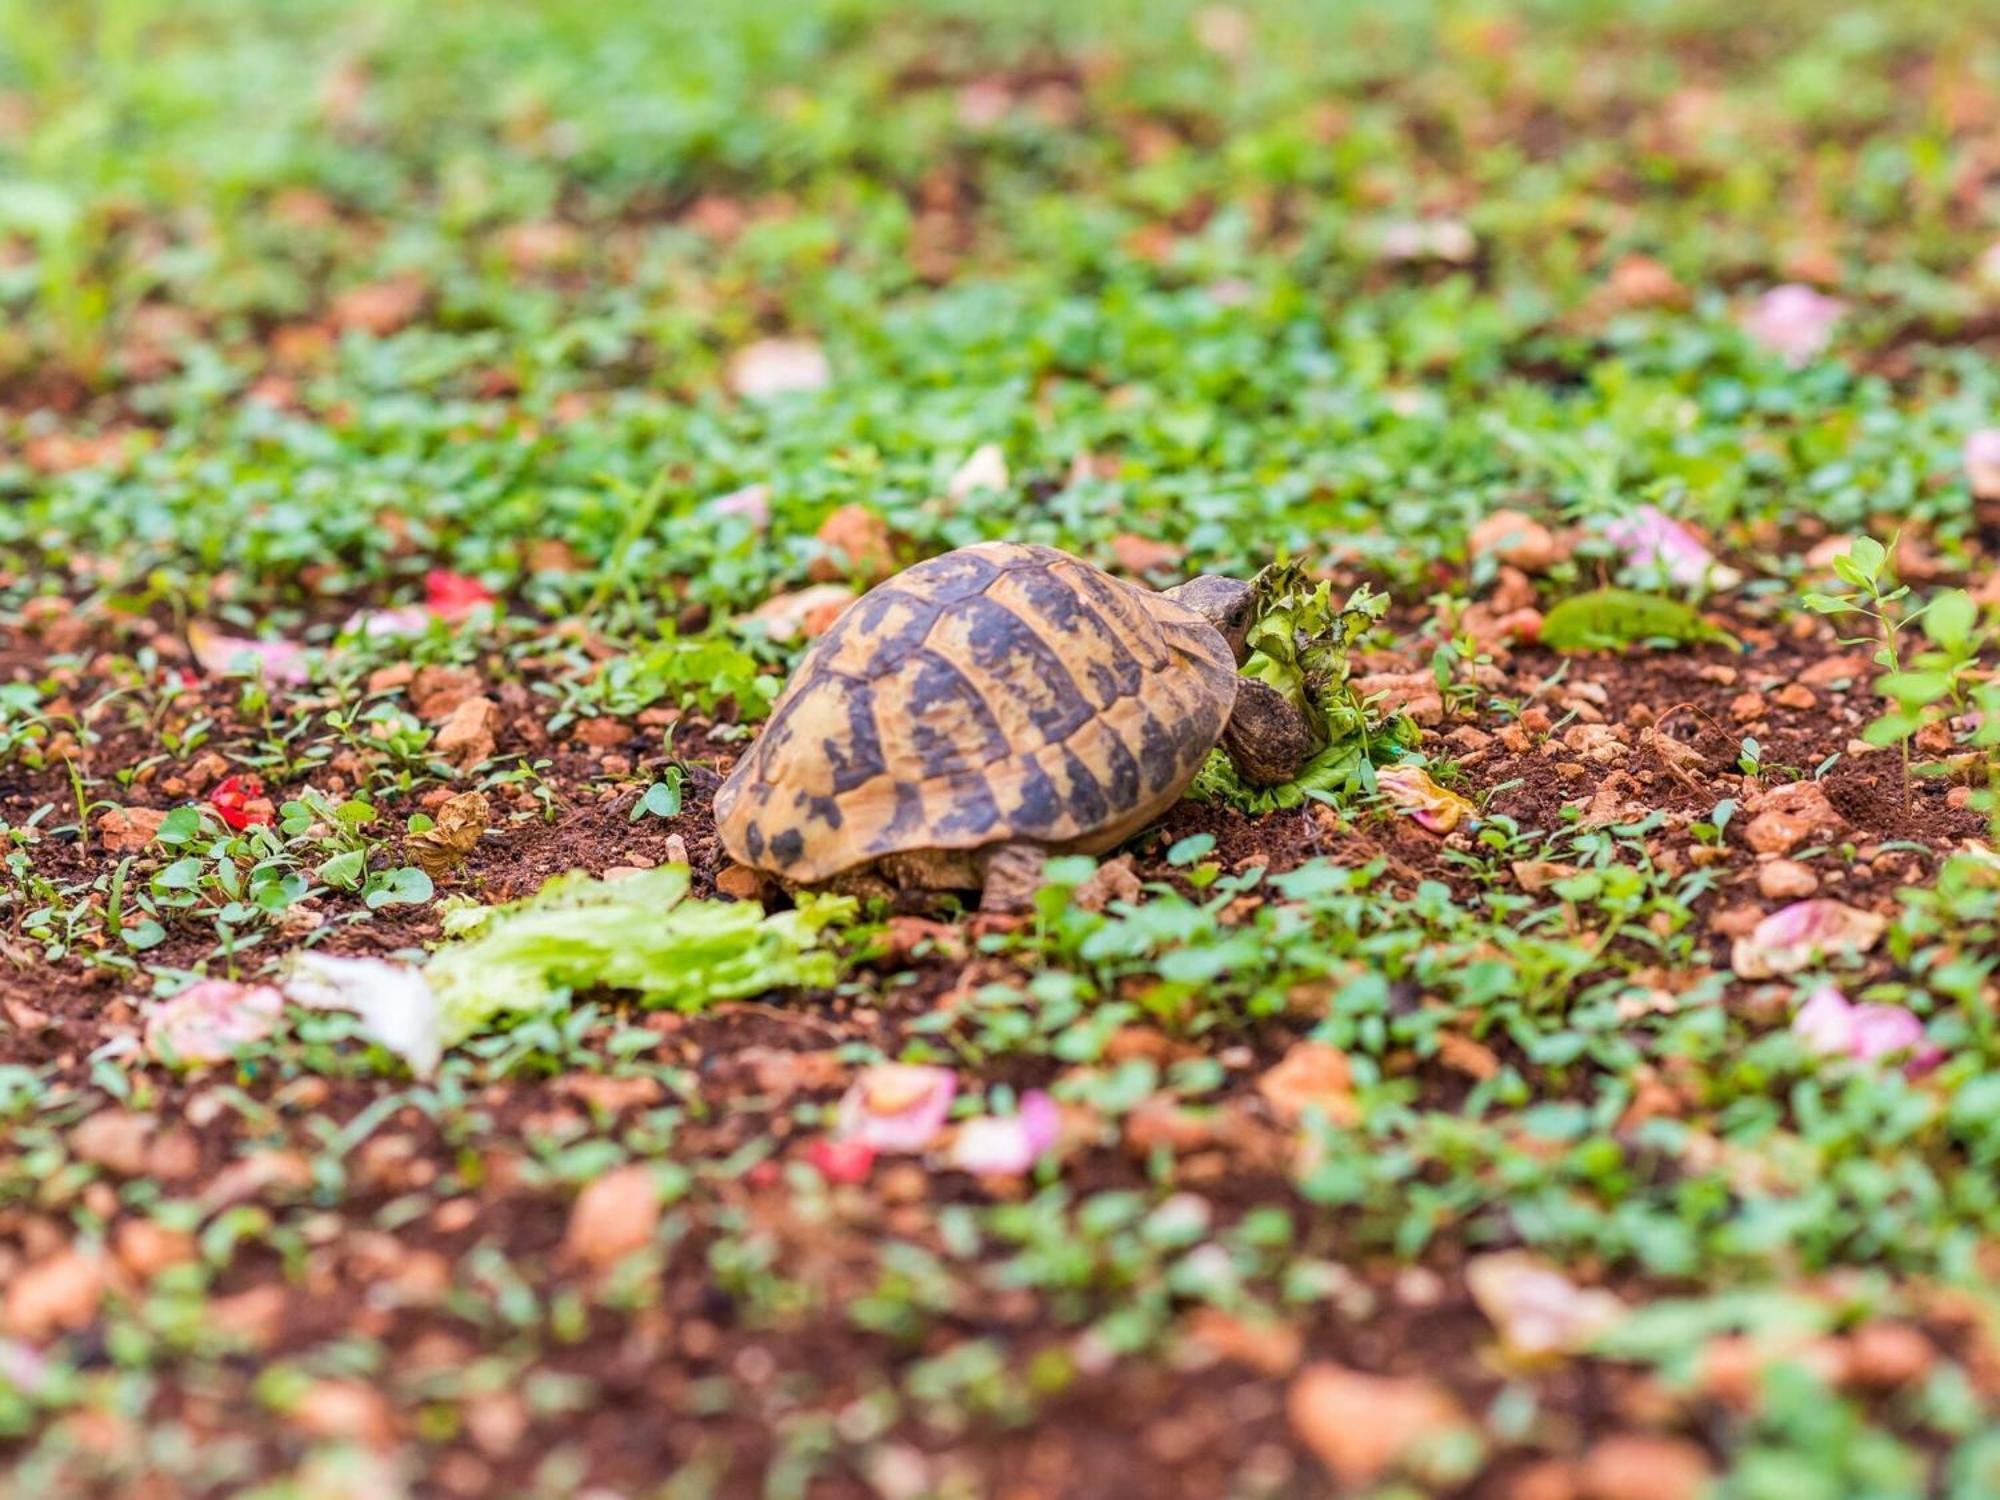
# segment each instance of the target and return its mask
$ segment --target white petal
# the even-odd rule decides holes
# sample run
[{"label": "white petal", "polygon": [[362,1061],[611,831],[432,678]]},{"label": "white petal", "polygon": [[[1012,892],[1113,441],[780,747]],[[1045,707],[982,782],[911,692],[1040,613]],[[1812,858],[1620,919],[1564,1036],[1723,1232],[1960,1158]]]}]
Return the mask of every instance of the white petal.
[{"label": "white petal", "polygon": [[426,1076],[435,1070],[442,1053],[441,1006],[425,976],[416,968],[374,959],[342,958],[306,952],[295,957],[285,983],[285,993],[292,1002],[308,1008],[350,1010],[359,1017],[365,1034],[407,1061],[415,1073]]}]

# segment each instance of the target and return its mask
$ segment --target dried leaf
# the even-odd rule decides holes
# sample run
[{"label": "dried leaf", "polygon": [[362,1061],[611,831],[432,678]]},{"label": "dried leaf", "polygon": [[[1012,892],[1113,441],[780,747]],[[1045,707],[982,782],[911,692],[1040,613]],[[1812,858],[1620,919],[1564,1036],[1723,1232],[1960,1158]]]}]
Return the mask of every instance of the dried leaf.
[{"label": "dried leaf", "polygon": [[572,1257],[596,1266],[609,1266],[650,1244],[662,1216],[662,1199],[652,1168],[642,1163],[632,1163],[616,1169],[590,1183],[579,1196],[573,1208],[563,1243],[564,1250]]},{"label": "dried leaf", "polygon": [[479,696],[467,700],[454,709],[437,731],[432,747],[439,756],[462,772],[490,758],[495,751],[499,717],[498,707],[490,698]]},{"label": "dried leaf", "polygon": [[490,824],[491,808],[484,793],[468,791],[451,796],[436,809],[434,825],[428,829],[412,833],[405,840],[406,852],[411,861],[435,879],[456,868],[474,849]]},{"label": "dried leaf", "polygon": [[1428,1378],[1376,1376],[1325,1363],[1307,1366],[1292,1383],[1286,1404],[1293,1433],[1347,1488],[1358,1489],[1378,1481],[1424,1445],[1466,1425],[1465,1412],[1447,1389]]},{"label": "dried leaf", "polygon": [[842,584],[826,583],[778,595],[767,600],[751,613],[750,618],[763,624],[768,638],[775,642],[787,642],[801,637],[814,638],[823,633],[856,597],[852,589]]}]

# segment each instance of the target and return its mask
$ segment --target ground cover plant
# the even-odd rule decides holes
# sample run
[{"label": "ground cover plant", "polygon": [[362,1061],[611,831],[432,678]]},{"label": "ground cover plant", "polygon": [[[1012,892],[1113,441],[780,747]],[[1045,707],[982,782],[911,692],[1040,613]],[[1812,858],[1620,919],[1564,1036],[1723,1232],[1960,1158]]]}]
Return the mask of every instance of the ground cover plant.
[{"label": "ground cover plant", "polygon": [[[28,1497],[1407,1497],[1793,1500],[2000,1493],[1999,782],[2000,12],[1984,3],[1246,5],[713,0],[702,7],[0,0],[0,1494]],[[987,537],[1055,544],[1147,585],[1277,566],[1256,671],[1325,718],[1329,748],[1299,785],[1257,792],[1214,765],[1160,826],[1104,860],[1059,858],[1027,917],[788,895],[720,855],[709,803],[807,643],[858,590],[916,559]]]}]

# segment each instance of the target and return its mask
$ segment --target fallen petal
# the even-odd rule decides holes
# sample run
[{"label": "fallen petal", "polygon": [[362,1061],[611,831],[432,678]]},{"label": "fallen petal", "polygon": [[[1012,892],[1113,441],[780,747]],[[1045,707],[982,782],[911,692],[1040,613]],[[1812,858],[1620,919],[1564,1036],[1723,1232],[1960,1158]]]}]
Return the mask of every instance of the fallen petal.
[{"label": "fallen petal", "polygon": [[1712,553],[1690,530],[1653,505],[1642,505],[1629,515],[1613,519],[1602,528],[1607,538],[1624,551],[1626,566],[1637,569],[1659,569],[1671,582],[1684,587],[1712,586],[1726,589],[1741,581],[1741,574],[1717,563]]},{"label": "fallen petal", "polygon": [[964,1123],[956,1133],[949,1159],[952,1167],[977,1175],[1019,1175],[1028,1172],[1055,1142],[1061,1121],[1057,1107],[1045,1092],[1031,1091],[1022,1097],[1019,1113],[1011,1116],[985,1116]]},{"label": "fallen petal", "polygon": [[809,1144],[806,1154],[808,1162],[829,1182],[844,1185],[853,1185],[865,1181],[872,1171],[877,1154],[876,1148],[861,1139],[844,1140],[821,1138]]},{"label": "fallen petal", "polygon": [[364,1034],[405,1060],[414,1073],[424,1077],[434,1071],[442,1055],[442,1006],[422,972],[412,967],[368,958],[344,958],[308,952],[294,958],[284,981],[284,995],[304,1008],[344,1010],[357,1014]]},{"label": "fallen petal", "polygon": [[224,824],[235,831],[242,831],[253,825],[269,825],[274,821],[275,810],[264,794],[265,788],[261,779],[253,774],[237,774],[226,777],[214,787],[209,796],[209,804]]},{"label": "fallen petal", "polygon": [[290,641],[263,641],[225,635],[198,621],[188,625],[188,639],[197,663],[210,675],[260,674],[269,682],[292,685],[306,682],[311,674],[306,647]]},{"label": "fallen petal", "polygon": [[277,989],[267,985],[253,986],[226,980],[206,980],[190,986],[165,1000],[153,1003],[144,1010],[146,1049],[163,1061],[185,1064],[224,1061],[240,1048],[271,1035],[283,1013],[284,999]]},{"label": "fallen petal", "polygon": [[1438,833],[1450,832],[1462,821],[1477,819],[1476,809],[1466,798],[1437,785],[1424,767],[1413,765],[1398,765],[1379,769],[1376,773],[1377,784],[1397,811],[1413,818],[1425,829]]},{"label": "fallen petal", "polygon": [[754,399],[821,389],[830,382],[830,367],[822,348],[814,341],[798,339],[764,339],[746,346],[731,357],[726,382],[737,395]]},{"label": "fallen petal", "polygon": [[1468,263],[1478,255],[1478,244],[1473,232],[1462,221],[1452,218],[1433,218],[1392,222],[1379,228],[1377,242],[1378,252],[1384,260],[1401,262],[1435,260],[1458,264]]},{"label": "fallen petal", "polygon": [[1478,1307],[1490,1319],[1511,1353],[1530,1358],[1582,1351],[1625,1318],[1627,1308],[1617,1296],[1603,1289],[1578,1287],[1540,1258],[1524,1252],[1507,1252],[1477,1256],[1467,1265],[1467,1285]]},{"label": "fallen petal", "polygon": [[1853,1008],[1850,1018],[1848,1050],[1857,1060],[1870,1061],[1915,1048],[1925,1038],[1922,1023],[1914,1014],[1900,1007],[1887,1005],[1863,1005]]},{"label": "fallen petal", "polygon": [[928,1148],[940,1133],[957,1090],[957,1076],[948,1068],[906,1064],[881,1064],[865,1070],[850,1087],[839,1104],[835,1135],[842,1141],[860,1141],[885,1154],[917,1154]]},{"label": "fallen petal", "polygon": [[391,638],[424,634],[435,617],[429,610],[418,606],[363,611],[351,617],[342,628],[347,632],[360,634],[365,638]]},{"label": "fallen petal", "polygon": [[32,1345],[10,1338],[0,1338],[0,1388],[9,1388],[18,1394],[31,1399],[40,1395],[48,1386],[52,1373],[49,1361]]},{"label": "fallen petal", "polygon": [[770,521],[770,485],[761,483],[756,483],[707,501],[705,509],[712,514],[742,516],[749,520],[754,527],[762,531]]},{"label": "fallen petal", "polygon": [[1827,898],[1815,898],[1791,904],[1761,921],[1748,936],[1738,939],[1732,950],[1732,967],[1741,979],[1762,979],[1797,972],[1830,955],[1862,953],[1872,948],[1887,928],[1886,918]]},{"label": "fallen petal", "polygon": [[448,620],[455,620],[481,606],[494,603],[497,597],[476,579],[446,569],[432,569],[425,576],[426,607],[429,612]]},{"label": "fallen petal", "polygon": [[1854,1008],[1841,991],[1831,986],[1822,986],[1814,991],[1795,1013],[1791,1023],[1791,1030],[1811,1051],[1826,1055],[1844,1055],[1851,1051],[1855,1034]]},{"label": "fallen petal", "polygon": [[946,492],[951,500],[961,500],[978,490],[1005,491],[1009,482],[1009,473],[1003,450],[996,443],[987,443],[977,448],[949,479]]},{"label": "fallen petal", "polygon": [[1979,430],[1968,437],[1963,448],[1963,461],[1968,485],[1975,498],[1985,500],[2000,499],[2000,428]]},{"label": "fallen petal", "polygon": [[1846,310],[1844,303],[1803,284],[1791,283],[1768,289],[1742,318],[1742,329],[1753,342],[1784,357],[1792,365],[1802,365],[1825,349]]}]

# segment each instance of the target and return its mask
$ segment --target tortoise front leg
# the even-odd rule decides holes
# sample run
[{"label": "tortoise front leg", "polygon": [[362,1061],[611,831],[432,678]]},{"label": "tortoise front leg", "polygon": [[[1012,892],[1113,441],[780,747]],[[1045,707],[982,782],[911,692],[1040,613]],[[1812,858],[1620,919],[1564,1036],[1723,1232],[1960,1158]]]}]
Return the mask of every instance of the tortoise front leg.
[{"label": "tortoise front leg", "polygon": [[1043,870],[1048,853],[1042,846],[1026,843],[1009,843],[994,847],[987,856],[982,894],[979,909],[983,914],[996,915],[1024,912],[1032,908],[1034,896],[1043,883]]},{"label": "tortoise front leg", "polygon": [[1258,679],[1245,677],[1239,681],[1236,701],[1222,738],[1222,747],[1244,782],[1257,787],[1269,787],[1295,780],[1320,747],[1305,715],[1281,692]]}]

